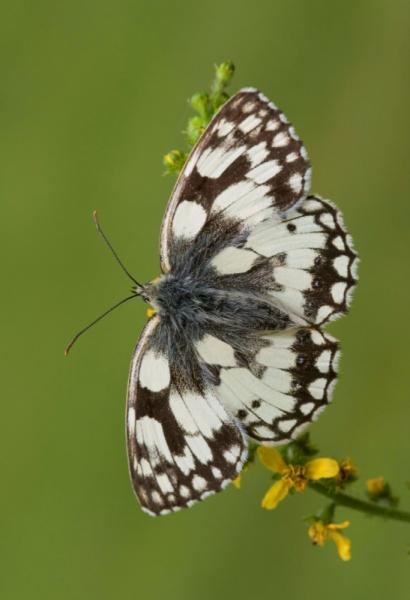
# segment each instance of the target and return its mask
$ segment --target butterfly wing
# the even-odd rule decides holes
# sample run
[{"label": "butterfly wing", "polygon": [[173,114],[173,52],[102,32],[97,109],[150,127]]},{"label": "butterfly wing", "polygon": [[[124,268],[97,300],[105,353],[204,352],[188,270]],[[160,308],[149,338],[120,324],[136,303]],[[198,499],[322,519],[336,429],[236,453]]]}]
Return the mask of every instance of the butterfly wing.
[{"label": "butterfly wing", "polygon": [[226,408],[241,424],[248,436],[264,444],[282,444],[296,438],[312,421],[316,419],[330,401],[336,380],[339,356],[338,343],[329,335],[315,328],[295,328],[246,340],[236,349],[219,338],[206,336],[197,345],[197,349],[203,361],[218,367],[219,373],[219,384],[216,389],[216,394]]},{"label": "butterfly wing", "polygon": [[161,343],[166,332],[161,331],[161,319],[156,315],[148,323],[142,334],[132,359],[128,389],[127,414],[127,431],[129,466],[130,474],[135,492],[144,511],[152,515],[161,515],[187,507],[204,498],[223,489],[241,470],[248,454],[241,430],[220,402],[212,389],[187,388],[181,385],[178,370],[170,361]]},{"label": "butterfly wing", "polygon": [[161,233],[161,264],[163,272],[169,272],[173,266],[173,259],[181,244],[193,242],[206,223],[220,213],[225,213],[226,218],[258,221],[270,215],[286,211],[307,195],[310,184],[310,169],[306,151],[292,126],[281,111],[261,93],[251,87],[240,91],[228,100],[212,120],[191,153],[178,179],[166,210]]}]

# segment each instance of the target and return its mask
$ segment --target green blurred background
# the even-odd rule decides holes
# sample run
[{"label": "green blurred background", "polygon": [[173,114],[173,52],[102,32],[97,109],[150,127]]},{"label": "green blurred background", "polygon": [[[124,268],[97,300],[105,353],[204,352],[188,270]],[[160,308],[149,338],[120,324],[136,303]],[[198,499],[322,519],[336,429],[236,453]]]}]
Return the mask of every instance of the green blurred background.
[{"label": "green blurred background", "polygon": [[409,508],[409,390],[409,101],[410,3],[406,1],[229,1],[187,2],[3,0],[0,10],[0,226],[2,298],[1,359],[2,422],[0,541],[0,598],[87,599],[136,598],[182,600],[282,597],[404,599],[410,595],[410,527],[339,510],[338,517],[352,519],[353,561],[340,563],[333,547],[312,548],[302,518],[323,504],[312,491],[289,498],[276,512],[258,508],[270,476],[258,466],[246,475],[241,492],[232,488],[190,510],[154,521],[139,510],[128,480],[124,435],[124,399],[130,355],[146,318],[142,302],[129,303],[81,340],[67,360],[62,348],[77,329],[128,292],[129,285],[94,231],[90,214],[96,208],[114,244],[131,271],[142,281],[157,275],[159,224],[174,180],[163,176],[162,154],[182,143],[181,131],[190,113],[186,99],[209,84],[214,63],[230,58],[238,67],[231,91],[250,85],[259,87],[285,111],[306,143],[314,168],[313,189],[340,205],[361,256],[360,282],[350,315],[329,328],[341,340],[344,352],[334,403],[313,428],[313,437],[325,455],[354,456],[364,477],[385,474]]}]

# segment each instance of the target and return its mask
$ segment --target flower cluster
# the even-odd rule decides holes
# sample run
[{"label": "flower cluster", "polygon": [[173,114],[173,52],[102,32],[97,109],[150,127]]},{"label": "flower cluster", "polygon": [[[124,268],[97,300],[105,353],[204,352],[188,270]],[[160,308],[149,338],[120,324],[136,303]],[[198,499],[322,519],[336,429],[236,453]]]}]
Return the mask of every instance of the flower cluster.
[{"label": "flower cluster", "polygon": [[[274,510],[290,494],[302,492],[308,488],[329,498],[331,502],[321,508],[313,515],[306,519],[309,523],[307,533],[314,546],[323,547],[328,540],[334,542],[340,559],[347,562],[351,557],[351,541],[342,531],[350,525],[350,521],[335,522],[335,512],[338,506],[348,507],[366,513],[403,521],[410,521],[410,514],[395,509],[398,500],[392,493],[390,485],[381,477],[366,480],[366,492],[370,502],[358,499],[345,493],[345,489],[358,479],[358,470],[351,457],[338,461],[333,458],[321,457],[314,457],[318,451],[312,444],[307,434],[280,449],[252,444],[249,448],[249,458],[242,473],[247,472],[257,456],[264,467],[271,472],[272,483],[262,498],[261,507],[267,510]],[[242,474],[232,482],[237,489],[241,488]]]},{"label": "flower cluster", "polygon": [[[303,456],[303,448],[308,449],[307,438],[305,437],[304,444],[297,448],[297,453],[300,463],[288,463],[276,448],[260,446],[257,451],[258,456],[262,464],[268,469],[274,473],[274,482],[265,494],[261,502],[262,507],[268,510],[275,509],[282,500],[291,492],[304,492],[310,481],[333,480],[341,485],[351,478],[352,473],[357,473],[351,461],[343,461],[339,462],[332,458],[317,458],[306,460]],[[328,539],[335,542],[339,556],[343,560],[349,560],[351,556],[350,548],[351,544],[350,540],[339,531],[350,525],[347,520],[340,524],[333,523],[334,505],[330,505],[327,509],[311,519],[312,522],[307,532],[314,545],[323,546]],[[309,453],[312,453],[311,446]]]}]

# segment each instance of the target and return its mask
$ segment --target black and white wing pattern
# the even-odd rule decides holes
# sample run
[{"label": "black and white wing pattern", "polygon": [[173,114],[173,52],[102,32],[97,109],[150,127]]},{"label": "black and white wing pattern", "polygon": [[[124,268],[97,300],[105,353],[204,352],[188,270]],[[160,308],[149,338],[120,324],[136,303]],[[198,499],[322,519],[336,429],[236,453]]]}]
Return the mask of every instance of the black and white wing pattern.
[{"label": "black and white wing pattern", "polygon": [[130,472],[134,488],[144,510],[155,516],[180,509],[224,488],[241,470],[247,455],[245,435],[267,445],[282,444],[294,439],[316,418],[330,402],[337,375],[338,343],[320,327],[347,311],[356,280],[357,257],[339,211],[332,203],[317,196],[309,196],[310,168],[305,149],[285,116],[256,89],[243,89],[230,99],[218,112],[191,153],[179,177],[166,211],[161,232],[161,260],[162,276],[144,286],[144,296],[158,312],[145,329],[133,357],[129,381],[127,426]]},{"label": "black and white wing pattern", "polygon": [[154,516],[177,511],[222,490],[240,473],[247,456],[247,448],[241,430],[211,390],[197,385],[190,389],[181,380],[176,365],[171,363],[161,345],[160,318],[156,316],[150,320],[141,336],[132,361],[129,379],[127,415],[127,429],[129,468],[134,489],[144,511]]},{"label": "black and white wing pattern", "polygon": [[269,218],[253,227],[246,239],[244,250],[255,252],[260,261],[263,256],[271,261],[273,283],[268,292],[275,305],[289,315],[294,323],[321,325],[347,312],[354,287],[357,281],[357,269],[358,259],[353,247],[351,236],[346,232],[341,214],[332,203],[317,196],[310,196],[297,207],[291,210],[282,218]]},{"label": "black and white wing pattern", "polygon": [[219,366],[219,384],[216,389],[216,393],[225,407],[242,425],[248,436],[266,445],[282,444],[297,438],[320,414],[331,400],[332,394],[336,381],[339,356],[338,342],[329,335],[315,328],[296,328],[255,338],[253,345],[248,341],[242,344],[241,350],[231,353],[232,359],[229,363],[225,358],[230,355],[226,347],[223,355],[216,349],[222,345],[221,340],[205,340],[208,345],[208,353],[204,355],[201,342],[199,346],[200,351],[208,363],[216,362]]},{"label": "black and white wing pattern", "polygon": [[228,100],[212,120],[191,153],[178,179],[166,211],[161,231],[161,264],[163,272],[169,272],[173,266],[173,257],[178,253],[180,244],[192,242],[207,223],[223,212],[224,219],[256,222],[274,214],[283,213],[307,195],[310,185],[310,169],[307,154],[293,127],[282,112],[262,94],[252,87],[241,90]]}]

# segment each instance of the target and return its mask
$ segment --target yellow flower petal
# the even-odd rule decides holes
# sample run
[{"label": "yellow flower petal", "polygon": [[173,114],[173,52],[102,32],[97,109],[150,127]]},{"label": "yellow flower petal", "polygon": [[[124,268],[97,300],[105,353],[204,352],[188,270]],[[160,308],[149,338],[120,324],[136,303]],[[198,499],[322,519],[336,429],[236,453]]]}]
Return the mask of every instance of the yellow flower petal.
[{"label": "yellow flower petal", "polygon": [[232,484],[239,490],[241,486],[241,475],[239,475],[234,479],[232,480]]},{"label": "yellow flower petal", "polygon": [[268,510],[275,509],[279,502],[283,500],[287,495],[291,486],[291,483],[282,479],[273,484],[267,492],[262,500],[262,507]]},{"label": "yellow flower petal", "polygon": [[347,561],[351,559],[351,540],[339,532],[335,530],[331,530],[329,526],[329,534],[330,538],[334,541],[337,547],[339,557],[344,561]]},{"label": "yellow flower petal", "polygon": [[257,451],[260,460],[264,466],[274,472],[283,472],[287,467],[287,466],[279,451],[275,448],[267,447],[263,446],[259,446]]},{"label": "yellow flower petal", "polygon": [[316,480],[324,478],[332,478],[336,476],[339,472],[339,465],[337,461],[333,459],[327,458],[318,458],[310,461],[306,464],[306,475],[308,479]]},{"label": "yellow flower petal", "polygon": [[350,526],[350,521],[346,520],[345,521],[339,524],[333,523],[328,524],[327,527],[329,530],[336,531],[342,529],[344,529]]}]

